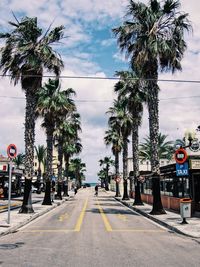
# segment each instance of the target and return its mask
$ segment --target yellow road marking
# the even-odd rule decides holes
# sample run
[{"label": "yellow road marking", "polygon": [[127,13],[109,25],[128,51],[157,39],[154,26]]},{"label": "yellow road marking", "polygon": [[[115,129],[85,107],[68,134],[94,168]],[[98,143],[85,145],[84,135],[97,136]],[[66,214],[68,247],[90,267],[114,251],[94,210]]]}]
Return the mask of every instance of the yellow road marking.
[{"label": "yellow road marking", "polygon": [[112,230],[112,228],[107,218],[107,217],[104,212],[101,206],[100,205],[99,201],[97,201],[99,210],[103,220],[105,227],[108,232],[111,232]]},{"label": "yellow road marking", "polygon": [[69,216],[66,212],[65,214],[60,215],[58,218],[58,220],[62,222],[63,221],[66,219],[67,220]]},{"label": "yellow road marking", "polygon": [[[11,207],[19,206],[21,203],[22,202],[13,202],[15,203],[11,203]],[[7,209],[8,208],[8,204],[4,204],[6,205],[2,205],[0,206],[0,210]]]},{"label": "yellow road marking", "polygon": [[160,230],[146,229],[114,229],[111,231],[116,232],[154,232],[152,233],[159,232],[166,232],[166,230]]},{"label": "yellow road marking", "polygon": [[126,215],[122,214],[117,214],[117,217],[122,220],[125,221],[129,220],[128,219]]},{"label": "yellow road marking", "polygon": [[34,230],[23,230],[19,232],[23,232],[28,233],[30,232],[30,233],[45,232],[55,232],[53,233],[61,232],[64,233],[62,232],[66,233],[70,232],[74,232],[74,230],[62,229],[47,229],[49,230],[45,229],[43,229],[39,230],[41,229],[38,229]]},{"label": "yellow road marking", "polygon": [[74,230],[75,232],[79,232],[80,231],[83,220],[85,213],[88,201],[88,198],[87,198],[84,204],[84,206],[79,217],[75,227]]}]

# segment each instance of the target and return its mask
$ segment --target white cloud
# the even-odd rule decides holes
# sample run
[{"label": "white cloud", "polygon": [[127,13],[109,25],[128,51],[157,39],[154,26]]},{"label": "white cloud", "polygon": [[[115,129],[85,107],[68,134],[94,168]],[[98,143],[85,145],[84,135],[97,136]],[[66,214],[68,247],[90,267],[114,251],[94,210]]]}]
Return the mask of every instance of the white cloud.
[{"label": "white cloud", "polygon": [[114,39],[109,38],[111,39],[106,39],[101,41],[101,45],[107,47],[111,46],[113,43],[116,43],[116,40]]},{"label": "white cloud", "polygon": [[119,61],[123,62],[127,62],[127,61],[124,54],[119,52],[118,52],[114,54],[113,57],[116,61],[121,62]]}]

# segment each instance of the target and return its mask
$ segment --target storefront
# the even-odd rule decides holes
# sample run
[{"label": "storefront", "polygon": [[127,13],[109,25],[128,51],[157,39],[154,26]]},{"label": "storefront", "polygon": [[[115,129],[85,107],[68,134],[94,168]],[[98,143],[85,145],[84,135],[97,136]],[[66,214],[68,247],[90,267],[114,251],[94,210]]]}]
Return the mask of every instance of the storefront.
[{"label": "storefront", "polygon": [[[161,175],[160,184],[162,202],[165,209],[166,208],[171,209],[179,211],[180,205],[180,198],[192,198],[192,208],[193,212],[200,211],[200,157],[188,156],[188,167],[189,165],[188,175],[181,176],[177,176],[176,165],[175,163],[160,168]],[[141,187],[141,192],[143,202],[151,203],[153,202],[152,191],[152,183],[151,176],[148,172],[142,171],[139,176],[143,177]]]}]

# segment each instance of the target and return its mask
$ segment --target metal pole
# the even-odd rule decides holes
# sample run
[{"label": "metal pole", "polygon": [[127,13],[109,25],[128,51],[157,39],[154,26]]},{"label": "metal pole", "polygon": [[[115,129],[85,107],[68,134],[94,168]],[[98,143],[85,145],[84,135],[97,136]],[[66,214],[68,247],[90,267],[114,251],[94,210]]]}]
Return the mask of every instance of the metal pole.
[{"label": "metal pole", "polygon": [[10,224],[10,214],[11,200],[11,190],[12,176],[12,161],[10,158],[9,167],[9,187],[8,202],[8,224]]}]

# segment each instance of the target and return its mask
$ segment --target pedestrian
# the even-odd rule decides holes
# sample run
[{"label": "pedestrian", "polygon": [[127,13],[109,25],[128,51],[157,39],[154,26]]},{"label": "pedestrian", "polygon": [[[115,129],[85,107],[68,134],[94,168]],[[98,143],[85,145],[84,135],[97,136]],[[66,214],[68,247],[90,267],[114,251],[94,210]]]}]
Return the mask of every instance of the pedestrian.
[{"label": "pedestrian", "polygon": [[74,195],[78,194],[77,193],[77,187],[75,185],[74,190]]},{"label": "pedestrian", "polygon": [[98,196],[98,185],[96,185],[95,188],[95,196]]},{"label": "pedestrian", "polygon": [[8,182],[5,182],[3,190],[3,194],[5,198],[8,198]]},{"label": "pedestrian", "polygon": [[4,191],[2,185],[0,185],[0,198],[4,198]]}]

